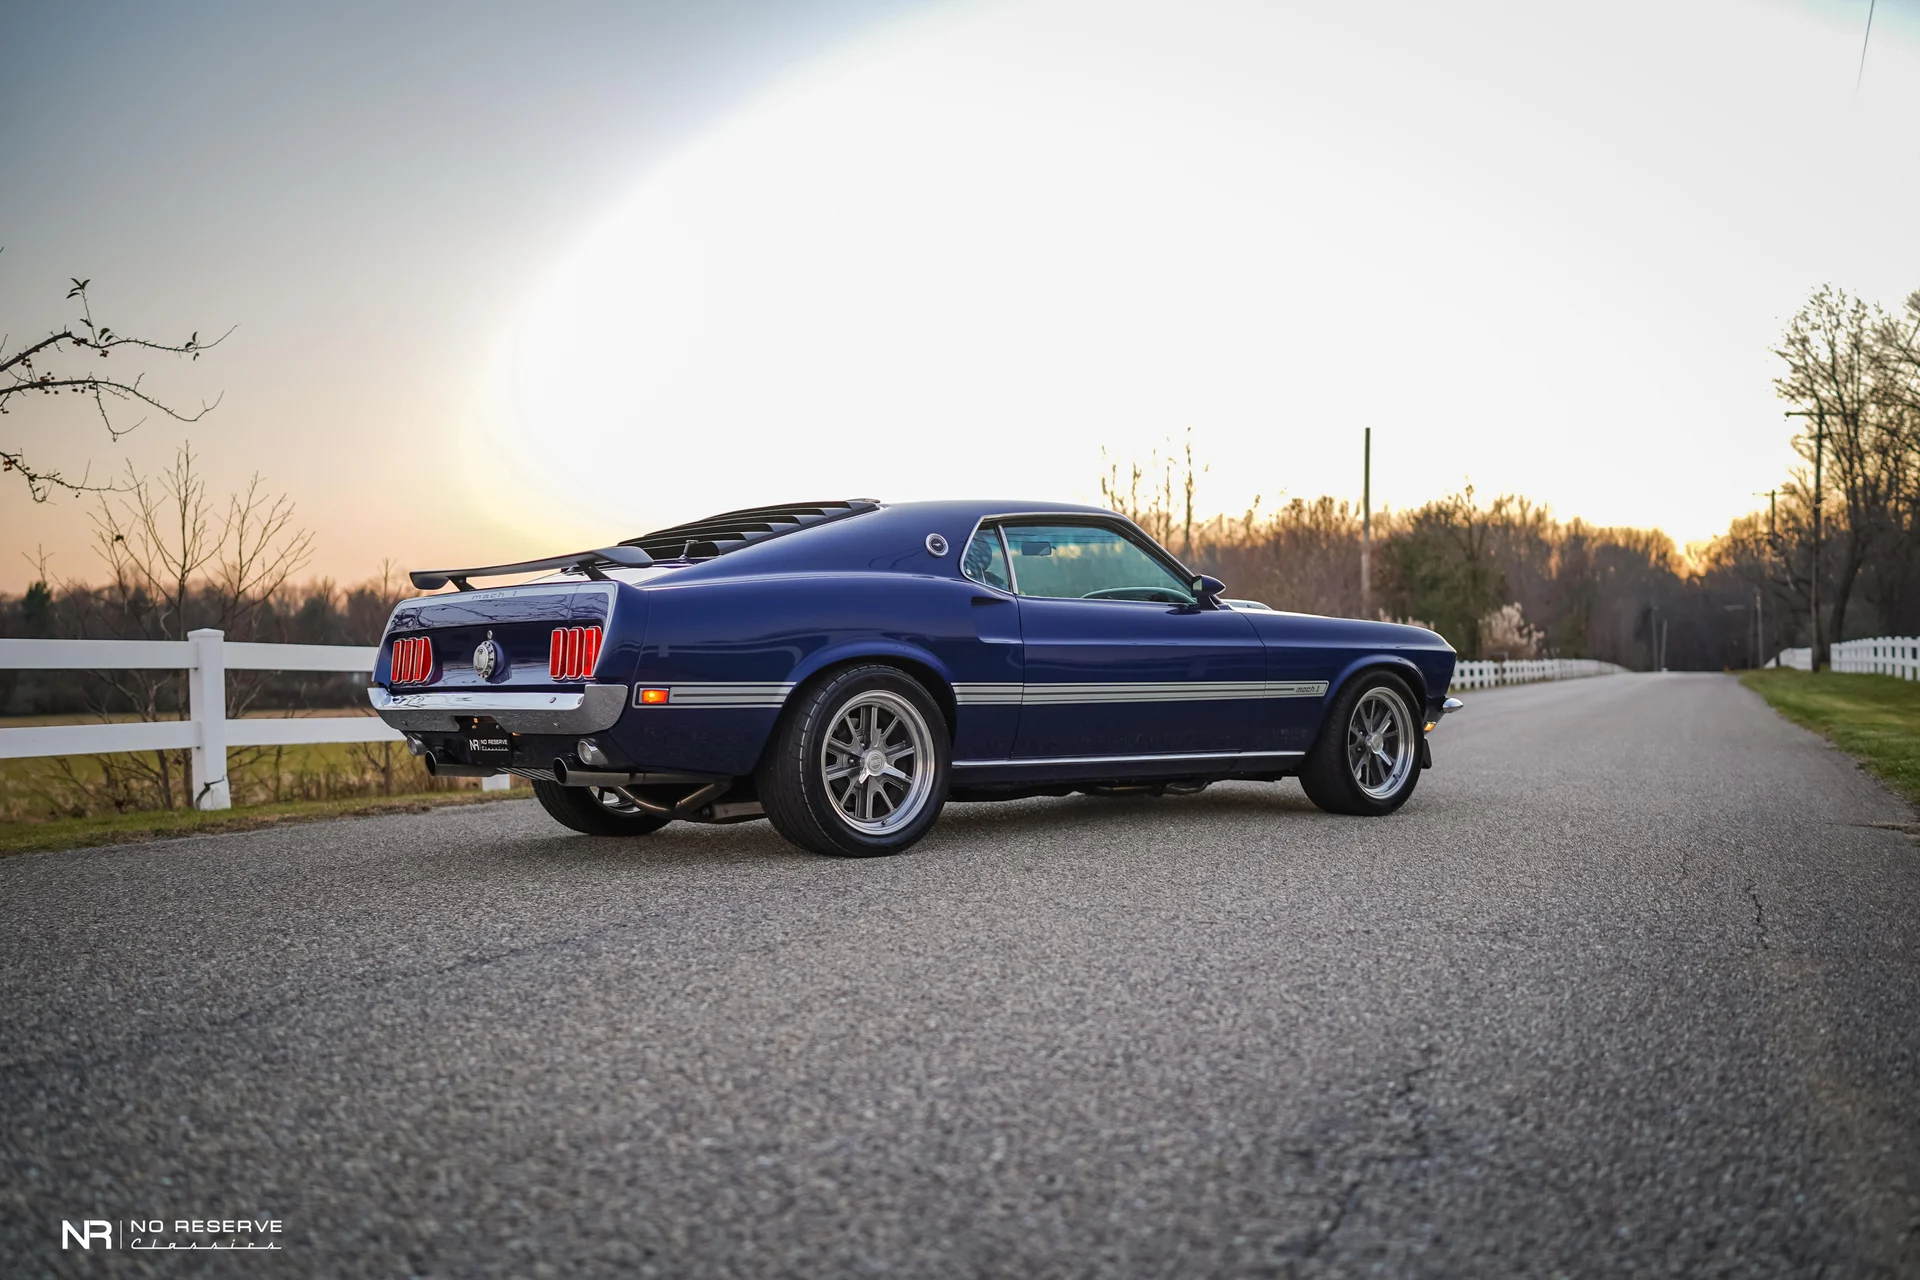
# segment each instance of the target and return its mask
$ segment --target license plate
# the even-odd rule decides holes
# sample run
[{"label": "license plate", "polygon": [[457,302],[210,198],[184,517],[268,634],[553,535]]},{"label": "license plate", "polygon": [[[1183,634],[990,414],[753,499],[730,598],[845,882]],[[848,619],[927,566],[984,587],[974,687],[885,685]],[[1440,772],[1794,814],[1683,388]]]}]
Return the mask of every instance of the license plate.
[{"label": "license plate", "polygon": [[473,765],[506,765],[512,763],[511,737],[503,731],[499,733],[468,736],[466,742],[468,762]]}]

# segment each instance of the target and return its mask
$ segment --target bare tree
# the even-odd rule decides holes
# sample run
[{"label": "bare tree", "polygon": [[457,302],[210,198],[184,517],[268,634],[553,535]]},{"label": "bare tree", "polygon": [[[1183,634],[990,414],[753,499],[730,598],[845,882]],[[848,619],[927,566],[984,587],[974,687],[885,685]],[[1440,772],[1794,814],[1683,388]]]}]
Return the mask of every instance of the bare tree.
[{"label": "bare tree", "polygon": [[[1100,481],[1102,500],[1109,508],[1128,517],[1164,546],[1171,548],[1179,531],[1182,559],[1190,559],[1195,549],[1195,495],[1199,477],[1211,469],[1209,464],[1194,468],[1192,432],[1188,427],[1181,451],[1168,439],[1165,458],[1157,446],[1144,464],[1136,460],[1128,464],[1126,478],[1122,478],[1120,464],[1111,460],[1103,446],[1102,455],[1106,470]],[[1176,479],[1176,466],[1182,467]]]},{"label": "bare tree", "polygon": [[[269,599],[284,590],[311,555],[312,534],[293,523],[294,506],[286,496],[267,493],[257,473],[244,490],[229,497],[223,511],[212,502],[190,447],[181,448],[173,465],[153,480],[128,470],[124,483],[98,495],[94,518],[96,547],[112,578],[104,588],[90,592],[68,583],[68,595],[89,605],[75,620],[82,634],[131,639],[180,640],[197,627],[217,627],[238,638],[250,638],[255,618]],[[115,708],[130,709],[141,720],[184,718],[189,714],[184,673],[132,670],[101,673],[101,693],[94,710],[104,718]],[[104,784],[117,795],[132,789],[151,789],[162,808],[188,798],[179,784],[188,776],[185,753],[161,751],[115,763],[103,756]],[[240,715],[254,701],[265,676],[231,675],[227,682],[228,716]]]},{"label": "bare tree", "polygon": [[1832,583],[1829,625],[1824,617],[1816,631],[1815,666],[1825,664],[1827,642],[1844,637],[1848,610],[1862,572],[1898,531],[1900,509],[1913,484],[1916,416],[1898,382],[1895,354],[1883,348],[1893,326],[1885,312],[1830,284],[1819,289],[1792,319],[1776,352],[1787,368],[1774,384],[1779,396],[1798,406],[1804,426],[1793,444],[1816,473],[1795,475],[1817,513],[1830,491],[1841,499],[1842,508],[1830,549],[1825,544],[1808,572]]},{"label": "bare tree", "polygon": [[[94,320],[88,295],[90,280],[74,279],[65,298],[79,303],[79,315],[60,328],[13,351],[7,338],[0,336],[0,415],[8,414],[29,395],[71,395],[89,399],[110,439],[116,439],[140,426],[145,417],[125,425],[117,424],[109,402],[157,411],[180,422],[194,423],[219,404],[219,397],[191,413],[175,407],[143,389],[144,373],[123,374],[85,366],[85,360],[107,360],[118,352],[150,352],[184,356],[193,361],[231,334],[232,328],[211,341],[202,343],[196,330],[184,342],[170,343],[124,334]],[[87,475],[72,481],[57,470],[34,465],[23,449],[0,446],[0,472],[18,473],[34,501],[44,501],[56,490],[97,491],[105,487],[89,484]]]}]

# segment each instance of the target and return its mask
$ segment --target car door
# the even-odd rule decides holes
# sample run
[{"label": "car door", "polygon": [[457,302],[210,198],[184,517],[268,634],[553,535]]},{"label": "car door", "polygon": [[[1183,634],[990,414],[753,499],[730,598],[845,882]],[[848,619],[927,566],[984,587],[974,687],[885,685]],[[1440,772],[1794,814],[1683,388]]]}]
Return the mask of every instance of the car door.
[{"label": "car door", "polygon": [[1021,708],[1014,749],[1016,759],[1234,753],[1250,746],[1265,679],[1265,653],[1260,639],[1245,616],[1198,602],[1172,559],[1124,522],[1051,516],[1007,519],[998,523],[1018,607],[1024,662]]}]

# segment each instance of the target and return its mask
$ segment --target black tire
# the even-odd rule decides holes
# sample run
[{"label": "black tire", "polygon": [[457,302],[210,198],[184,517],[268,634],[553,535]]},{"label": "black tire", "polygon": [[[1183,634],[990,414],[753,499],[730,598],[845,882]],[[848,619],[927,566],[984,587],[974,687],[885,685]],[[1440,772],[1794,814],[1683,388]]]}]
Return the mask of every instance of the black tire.
[{"label": "black tire", "polygon": [[[829,856],[869,857],[899,854],[923,837],[938,818],[948,791],[950,746],[948,725],[939,707],[922,685],[895,667],[867,665],[840,670],[796,694],[781,717],[755,781],[768,820],[785,839],[805,849]],[[876,748],[888,773],[870,774]],[[877,739],[861,740],[862,726]],[[840,780],[827,777],[835,769],[842,770]],[[911,742],[910,754],[898,750]]]},{"label": "black tire", "polygon": [[[1413,793],[1421,774],[1420,755],[1423,734],[1420,704],[1403,678],[1384,670],[1359,673],[1337,694],[1299,777],[1309,799],[1326,812],[1356,816],[1383,816],[1399,809]],[[1380,726],[1383,712],[1394,727],[1383,729],[1376,744],[1367,728]],[[1391,766],[1376,755],[1391,754]],[[1376,782],[1369,786],[1363,776]]]},{"label": "black tire", "polygon": [[562,785],[535,779],[532,785],[537,800],[548,813],[563,825],[575,831],[595,836],[636,836],[648,834],[666,825],[671,819],[627,805],[616,797],[595,788]]}]

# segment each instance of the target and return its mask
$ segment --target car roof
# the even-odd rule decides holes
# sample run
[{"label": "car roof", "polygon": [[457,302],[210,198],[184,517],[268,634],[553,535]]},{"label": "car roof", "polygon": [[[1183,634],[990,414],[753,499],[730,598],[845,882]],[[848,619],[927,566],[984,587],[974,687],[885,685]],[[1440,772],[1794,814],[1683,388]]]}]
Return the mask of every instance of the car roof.
[{"label": "car roof", "polygon": [[[1109,510],[1082,504],[1030,499],[955,499],[888,504],[864,500],[745,509],[633,539],[657,558],[656,568],[639,572],[652,581],[660,569],[676,584],[767,573],[876,570],[957,575],[958,557],[945,550],[933,553],[937,541],[958,552],[982,520],[997,516],[1028,515],[1124,519]],[[743,536],[718,536],[733,531],[723,528],[712,538],[684,538],[682,530],[727,521],[760,527],[736,530]],[[762,513],[784,511],[792,507],[806,508],[802,519],[773,519]]]},{"label": "car roof", "polygon": [[885,511],[894,518],[922,519],[948,523],[960,518],[971,524],[993,515],[1059,514],[1114,515],[1103,508],[1045,500],[979,499],[886,503],[870,498],[846,499],[778,504],[733,510],[668,527],[622,541],[621,545],[641,548],[657,561],[705,561],[748,546],[873,512]]}]

